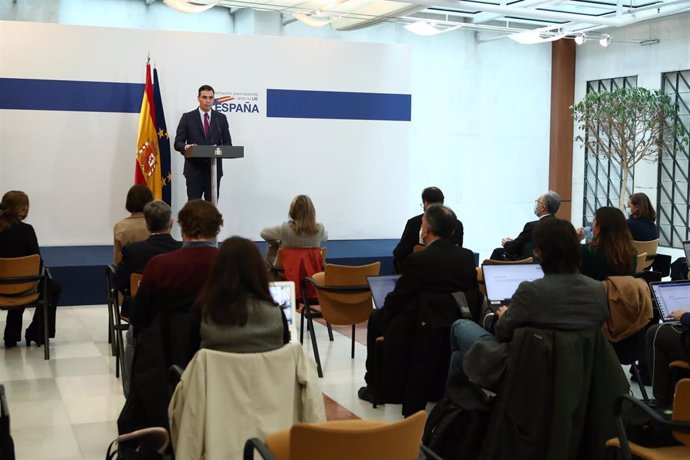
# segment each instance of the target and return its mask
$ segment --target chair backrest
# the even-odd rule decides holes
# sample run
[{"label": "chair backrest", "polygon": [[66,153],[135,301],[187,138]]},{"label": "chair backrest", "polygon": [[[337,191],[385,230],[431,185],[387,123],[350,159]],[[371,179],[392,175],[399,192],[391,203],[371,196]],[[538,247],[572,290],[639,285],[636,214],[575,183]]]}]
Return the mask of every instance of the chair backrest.
[{"label": "chair backrest", "polygon": [[[0,278],[6,278],[30,276],[35,276],[40,274],[40,257],[37,253],[33,255],[13,258],[0,258]],[[30,281],[30,282],[6,284],[0,284],[0,295],[16,295],[30,290],[34,288],[38,285],[38,281]]]},{"label": "chair backrest", "polygon": [[[675,422],[690,422],[690,379],[680,379],[676,385],[674,398],[672,420]],[[690,445],[690,434],[687,433],[673,432],[673,436],[680,442],[686,445]]]},{"label": "chair backrest", "polygon": [[[279,248],[274,266],[283,268],[283,278],[288,281],[293,281],[295,285],[296,298],[298,302],[302,301],[302,279],[324,270],[326,248]],[[307,296],[312,299],[316,296],[311,286],[307,286]]]},{"label": "chair backrest", "polygon": [[135,297],[138,291],[142,278],[142,274],[138,273],[132,273],[130,276],[130,288],[131,298]]},{"label": "chair backrest", "polygon": [[176,457],[182,459],[235,459],[240,458],[245,441],[252,437],[264,438],[272,432],[289,429],[295,422],[320,423],[326,421],[323,397],[315,367],[298,342],[287,344],[278,349],[261,353],[229,353],[206,349],[199,350],[185,370],[172,398],[169,408],[170,430]]},{"label": "chair backrest", "polygon": [[485,259],[482,263],[482,265],[491,265],[514,264],[529,264],[533,263],[533,257],[528,257],[523,259],[514,261],[510,260],[505,260]]},{"label": "chair backrest", "polygon": [[646,253],[645,259],[645,263],[643,264],[642,269],[639,269],[639,257],[638,260],[638,272],[648,268],[652,265],[654,261],[654,257],[650,257],[648,261],[646,256],[652,256],[656,255],[660,239],[658,238],[650,241],[633,241],[633,245],[636,249],[639,254]]},{"label": "chair backrest", "polygon": [[350,266],[331,264],[326,264],[324,272],[313,276],[314,280],[320,285],[328,287],[342,287],[357,286],[368,287],[365,291],[345,293],[329,292],[317,288],[316,292],[324,319],[331,324],[340,325],[348,325],[360,323],[368,319],[373,307],[370,291],[367,284],[366,276],[377,276],[380,272],[380,262],[375,262],[367,265],[357,266]]},{"label": "chair backrest", "polygon": [[636,260],[636,270],[635,268],[636,273],[639,272],[643,271],[646,266],[647,262],[647,253],[645,252],[641,252],[643,253],[638,253]]},{"label": "chair backrest", "polygon": [[319,458],[327,458],[331,460],[415,460],[419,458],[419,452],[426,416],[425,411],[421,411],[396,423],[389,423],[377,421],[356,420],[336,421],[319,424],[295,424],[290,431],[290,460],[309,460]]}]

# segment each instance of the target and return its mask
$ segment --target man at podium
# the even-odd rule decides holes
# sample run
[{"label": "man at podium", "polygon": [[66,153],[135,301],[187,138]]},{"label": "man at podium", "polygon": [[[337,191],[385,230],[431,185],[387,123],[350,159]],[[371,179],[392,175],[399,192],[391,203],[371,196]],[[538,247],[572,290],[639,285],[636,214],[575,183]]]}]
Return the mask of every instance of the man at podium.
[{"label": "man at podium", "polygon": [[[202,85],[198,91],[198,99],[199,105],[197,109],[183,114],[178,125],[174,143],[174,148],[185,156],[184,174],[186,182],[188,200],[203,198],[207,201],[212,201],[211,182],[211,158],[189,158],[192,149],[198,145],[223,145],[228,146],[232,145],[228,122],[225,115],[212,109],[215,93],[213,88],[208,85]],[[222,159],[217,160],[217,190],[220,191],[220,180],[223,174],[222,167]]]}]

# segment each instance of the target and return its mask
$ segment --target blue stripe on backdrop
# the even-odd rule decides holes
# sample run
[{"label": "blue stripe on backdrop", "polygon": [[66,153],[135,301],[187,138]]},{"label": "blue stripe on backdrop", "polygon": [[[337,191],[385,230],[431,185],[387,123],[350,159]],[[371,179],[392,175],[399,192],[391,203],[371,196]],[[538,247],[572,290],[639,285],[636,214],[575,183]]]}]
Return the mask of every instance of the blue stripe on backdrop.
[{"label": "blue stripe on backdrop", "polygon": [[411,94],[393,94],[346,92],[316,91],[267,89],[267,116],[281,118],[353,119],[362,120],[411,121]]},{"label": "blue stripe on backdrop", "polygon": [[110,112],[125,113],[139,113],[145,84],[130,83],[27,79],[13,78],[0,78],[0,109],[31,110],[62,111]]}]

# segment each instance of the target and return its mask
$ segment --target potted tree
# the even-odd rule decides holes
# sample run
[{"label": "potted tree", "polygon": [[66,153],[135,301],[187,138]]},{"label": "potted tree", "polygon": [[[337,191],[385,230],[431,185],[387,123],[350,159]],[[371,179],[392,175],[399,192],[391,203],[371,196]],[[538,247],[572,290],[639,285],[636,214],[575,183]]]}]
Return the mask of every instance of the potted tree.
[{"label": "potted tree", "polygon": [[676,141],[687,145],[687,133],[681,123],[672,123],[678,112],[678,107],[671,100],[669,95],[658,90],[651,90],[639,88],[623,88],[608,92],[590,92],[579,102],[571,107],[576,126],[582,134],[576,136],[575,140],[581,143],[591,154],[608,158],[620,166],[622,179],[620,188],[619,207],[622,211],[626,198],[625,189],[630,171],[636,164],[643,160],[654,162],[658,160],[666,149],[671,148]]}]

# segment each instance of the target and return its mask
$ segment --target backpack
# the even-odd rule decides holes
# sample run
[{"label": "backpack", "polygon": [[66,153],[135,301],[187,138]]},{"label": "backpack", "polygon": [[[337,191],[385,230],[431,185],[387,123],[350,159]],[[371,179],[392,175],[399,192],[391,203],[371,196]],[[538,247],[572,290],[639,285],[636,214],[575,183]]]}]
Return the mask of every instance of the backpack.
[{"label": "backpack", "polygon": [[428,416],[423,435],[422,443],[436,454],[446,460],[475,459],[479,457],[491,414],[490,403],[480,388],[469,382],[465,382],[460,388],[448,388],[448,394],[436,404]]}]

